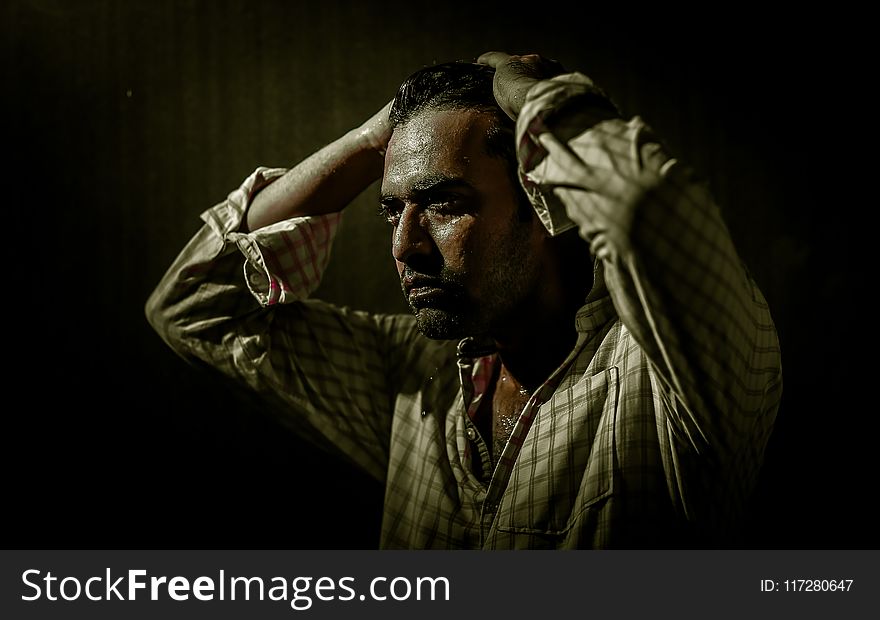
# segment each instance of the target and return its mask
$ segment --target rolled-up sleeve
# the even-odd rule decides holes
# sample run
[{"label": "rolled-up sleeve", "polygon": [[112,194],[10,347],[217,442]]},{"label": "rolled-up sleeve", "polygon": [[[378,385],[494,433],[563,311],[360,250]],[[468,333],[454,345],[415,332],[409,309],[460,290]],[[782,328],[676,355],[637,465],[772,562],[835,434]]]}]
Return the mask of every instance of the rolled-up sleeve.
[{"label": "rolled-up sleeve", "polygon": [[690,169],[672,156],[639,116],[626,120],[612,113],[590,80],[577,73],[540,83],[530,91],[517,126],[521,178],[548,230],[554,234],[576,226],[601,263],[605,282],[622,321],[645,352],[670,394],[665,412],[676,429],[695,450],[729,460],[746,444],[763,446],[772,427],[781,394],[781,361],[777,335],[766,301],[738,255],[720,211],[705,183],[700,182]]},{"label": "rolled-up sleeve", "polygon": [[268,412],[307,439],[354,462],[378,480],[384,479],[387,467],[392,411],[398,377],[418,358],[420,341],[412,316],[380,315],[343,308],[309,297],[318,285],[329,258],[333,237],[341,216],[336,214],[290,219],[249,233],[239,232],[252,196],[286,171],[279,169],[259,168],[222,202],[202,213],[203,226],[182,250],[146,303],[146,317],[165,342],[188,362],[217,371],[248,388]]}]

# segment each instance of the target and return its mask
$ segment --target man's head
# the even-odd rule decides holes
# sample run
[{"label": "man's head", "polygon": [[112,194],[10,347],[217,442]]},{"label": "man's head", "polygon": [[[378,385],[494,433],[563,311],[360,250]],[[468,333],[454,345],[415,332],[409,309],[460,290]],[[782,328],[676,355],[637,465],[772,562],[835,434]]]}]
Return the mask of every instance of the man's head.
[{"label": "man's head", "polygon": [[439,110],[480,111],[488,114],[491,120],[486,137],[486,153],[498,157],[507,163],[512,182],[518,188],[520,201],[520,214],[525,220],[530,217],[531,207],[525,194],[519,188],[515,142],[515,122],[498,106],[493,93],[494,69],[486,65],[466,62],[452,62],[429,67],[416,72],[407,78],[400,87],[389,112],[389,118],[392,128],[403,125],[421,113]]},{"label": "man's head", "polygon": [[389,113],[393,132],[387,151],[381,193],[382,210],[393,227],[392,248],[406,297],[422,332],[431,338],[450,339],[473,335],[493,335],[517,320],[540,295],[548,236],[532,210],[517,178],[513,121],[498,107],[493,94],[493,69],[472,63],[450,63],[424,69],[410,76],[400,88]]}]

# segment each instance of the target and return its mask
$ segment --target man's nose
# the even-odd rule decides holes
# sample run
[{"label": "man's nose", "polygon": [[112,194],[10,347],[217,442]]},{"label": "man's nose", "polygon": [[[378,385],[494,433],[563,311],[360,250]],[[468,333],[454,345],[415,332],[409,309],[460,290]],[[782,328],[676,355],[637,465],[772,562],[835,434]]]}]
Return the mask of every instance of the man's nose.
[{"label": "man's nose", "polygon": [[406,205],[400,213],[399,220],[393,232],[392,253],[394,258],[400,263],[407,263],[415,255],[429,255],[432,251],[433,242],[426,226],[427,222],[423,210],[411,205]]}]

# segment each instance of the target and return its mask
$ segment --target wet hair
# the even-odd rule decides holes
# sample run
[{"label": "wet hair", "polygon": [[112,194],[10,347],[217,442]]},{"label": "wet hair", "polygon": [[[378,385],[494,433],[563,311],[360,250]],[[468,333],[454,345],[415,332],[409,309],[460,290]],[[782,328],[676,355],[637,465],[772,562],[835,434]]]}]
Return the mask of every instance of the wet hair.
[{"label": "wet hair", "polygon": [[521,221],[529,221],[535,214],[519,181],[515,139],[515,123],[497,104],[493,90],[494,69],[488,66],[464,61],[455,61],[427,67],[419,70],[407,77],[401,85],[391,105],[389,116],[392,129],[402,125],[424,112],[430,110],[478,110],[488,113],[493,121],[486,137],[486,150],[488,155],[503,159],[518,196],[518,216]]}]

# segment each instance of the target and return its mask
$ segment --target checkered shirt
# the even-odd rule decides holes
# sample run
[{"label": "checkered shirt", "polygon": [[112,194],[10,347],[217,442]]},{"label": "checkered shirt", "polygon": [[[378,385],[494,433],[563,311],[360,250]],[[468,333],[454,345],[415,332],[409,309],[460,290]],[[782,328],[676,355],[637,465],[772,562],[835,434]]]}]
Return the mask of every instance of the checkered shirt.
[{"label": "checkered shirt", "polygon": [[540,83],[530,91],[516,128],[521,179],[543,223],[554,235],[576,226],[596,254],[594,287],[576,316],[577,342],[567,359],[529,399],[502,453],[493,460],[472,419],[499,359],[470,338],[459,342],[429,340],[418,333],[413,316],[371,314],[310,298],[326,266],[340,214],[290,219],[247,234],[239,232],[248,204],[257,191],[286,171],[259,167],[228,199],[203,213],[204,224],[175,261],[147,303],[147,317],[166,342],[187,360],[213,368],[250,389],[265,409],[301,435],[353,462],[385,485],[381,548],[470,548],[485,549],[725,547],[747,509],[779,405],[782,386],[779,344],[766,302],[738,256],[714,199],[686,166],[671,157],[640,118],[624,120],[596,110],[594,86],[576,72]]}]

